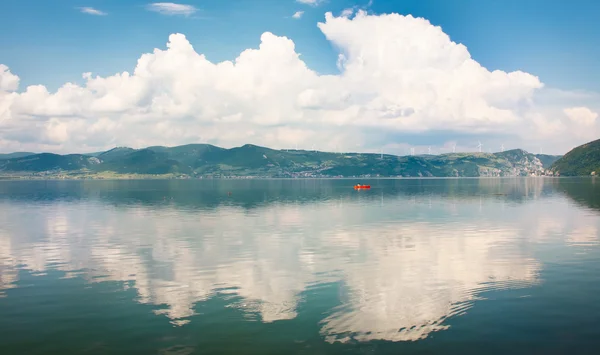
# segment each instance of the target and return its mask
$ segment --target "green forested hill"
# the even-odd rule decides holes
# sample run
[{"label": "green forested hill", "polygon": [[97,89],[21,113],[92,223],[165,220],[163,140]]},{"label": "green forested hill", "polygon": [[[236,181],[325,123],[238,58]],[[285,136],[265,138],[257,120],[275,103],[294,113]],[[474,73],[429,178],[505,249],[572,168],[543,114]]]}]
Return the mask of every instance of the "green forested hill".
[{"label": "green forested hill", "polygon": [[[156,174],[183,173],[187,174],[192,172],[192,170],[180,162],[169,158],[168,154],[154,151],[149,149],[143,149],[132,151],[116,157],[112,154],[109,161],[108,159],[93,167],[94,171],[110,171],[122,174],[127,174],[131,173],[140,174]],[[99,155],[98,159],[102,160],[103,155]]]},{"label": "green forested hill", "polygon": [[557,155],[556,155],[536,154],[535,156],[540,160],[545,168],[548,168],[552,166],[557,160],[561,158],[561,156]]},{"label": "green forested hill", "polygon": [[600,140],[596,140],[575,148],[563,156],[552,165],[551,170],[556,172],[563,176],[580,176],[589,175],[593,172],[600,173]]},{"label": "green forested hill", "polygon": [[205,144],[191,144],[175,147],[167,147],[155,146],[142,149],[119,147],[103,152],[83,155],[79,154],[63,155],[45,153],[0,160],[0,173],[75,172],[93,174],[104,172],[112,172],[116,174],[149,174],[153,175],[174,174],[193,176],[259,176],[264,177],[355,176],[451,177],[462,176],[468,177],[485,176],[516,176],[534,174],[542,174],[547,164],[554,161],[552,156],[537,156],[519,149],[498,153],[457,153],[437,155],[402,156],[359,153],[337,153],[301,150],[276,150],[249,144],[239,147],[227,149]]},{"label": "green forested hill", "polygon": [[27,156],[33,155],[36,153],[26,152],[13,152],[15,153],[4,154],[0,154],[0,160],[3,160],[15,158],[19,158]]},{"label": "green forested hill", "polygon": [[49,153],[41,153],[18,158],[13,158],[0,161],[0,171],[27,172],[25,171],[37,172],[58,170],[71,171],[79,170],[91,167],[97,163],[97,159],[79,154],[61,155]]}]

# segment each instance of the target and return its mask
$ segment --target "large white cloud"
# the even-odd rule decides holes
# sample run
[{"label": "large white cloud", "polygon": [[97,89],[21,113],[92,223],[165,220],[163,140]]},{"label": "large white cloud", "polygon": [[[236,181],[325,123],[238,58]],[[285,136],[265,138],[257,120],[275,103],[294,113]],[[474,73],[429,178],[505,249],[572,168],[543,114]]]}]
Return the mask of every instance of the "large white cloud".
[{"label": "large white cloud", "polygon": [[[122,145],[138,147],[159,144],[172,145],[202,141],[224,146],[252,143],[281,148],[298,144],[306,149],[317,143],[317,149],[367,149],[383,145],[401,147],[393,133],[447,132],[512,135],[512,145],[552,139],[554,149],[569,147],[595,137],[598,131],[595,121],[573,119],[562,111],[569,106],[553,108],[538,104],[536,98],[544,91],[542,82],[535,76],[522,72],[489,71],[473,59],[464,45],[455,43],[438,27],[432,25],[425,19],[395,14],[373,16],[361,11],[336,17],[329,13],[318,27],[339,52],[340,75],[318,75],[301,60],[292,40],[269,33],[262,34],[259,48],[245,50],[233,61],[213,63],[197,52],[182,34],[171,34],[166,50],[157,49],[140,57],[133,73],[122,72],[106,78],[84,73],[85,85],[67,83],[52,94],[43,85],[31,86],[17,93],[19,79],[4,65],[0,69],[0,151],[25,150],[78,151]],[[571,129],[585,134],[564,134]]]}]

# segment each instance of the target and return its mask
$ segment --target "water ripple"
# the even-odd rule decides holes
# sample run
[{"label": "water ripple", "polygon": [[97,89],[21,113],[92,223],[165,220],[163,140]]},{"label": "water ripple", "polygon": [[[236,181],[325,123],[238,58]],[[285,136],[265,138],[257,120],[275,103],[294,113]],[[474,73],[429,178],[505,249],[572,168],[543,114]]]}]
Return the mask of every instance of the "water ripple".
[{"label": "water ripple", "polygon": [[[567,208],[570,204],[549,194],[544,198],[545,187],[538,182],[477,182],[428,182],[412,180],[402,185],[396,181],[384,182],[372,191],[359,194],[327,181],[321,190],[317,185],[303,185],[292,192],[280,187],[290,182],[277,183],[269,188],[252,185],[256,190],[234,189],[229,181],[224,188],[234,190],[232,197],[217,196],[215,191],[185,190],[190,185],[170,185],[158,195],[173,196],[170,200],[152,193],[132,192],[112,184],[110,190],[91,188],[67,202],[58,191],[50,192],[47,203],[39,203],[39,194],[31,201],[17,193],[0,198],[0,295],[3,302],[12,302],[11,293],[60,271],[61,282],[84,280],[93,287],[118,286],[110,289],[113,294],[125,291],[137,303],[152,308],[152,313],[178,329],[228,311],[262,324],[311,321],[316,333],[329,342],[416,341],[452,327],[451,320],[468,314],[478,303],[491,302],[489,295],[541,285],[542,264],[537,250],[560,243],[560,247],[586,248],[590,254],[598,250],[598,215]],[[551,200],[549,207],[535,201],[542,198]],[[234,197],[246,194],[245,199]]]}]

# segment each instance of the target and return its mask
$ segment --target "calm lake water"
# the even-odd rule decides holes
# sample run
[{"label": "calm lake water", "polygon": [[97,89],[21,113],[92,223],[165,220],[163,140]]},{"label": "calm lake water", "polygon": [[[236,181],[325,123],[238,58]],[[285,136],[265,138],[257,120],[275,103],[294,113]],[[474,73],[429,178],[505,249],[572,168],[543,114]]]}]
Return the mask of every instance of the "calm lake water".
[{"label": "calm lake water", "polygon": [[371,191],[353,191],[354,180],[0,181],[0,354],[404,354],[597,354],[600,343],[600,184],[594,179],[513,178],[509,179],[431,179],[369,180]]}]

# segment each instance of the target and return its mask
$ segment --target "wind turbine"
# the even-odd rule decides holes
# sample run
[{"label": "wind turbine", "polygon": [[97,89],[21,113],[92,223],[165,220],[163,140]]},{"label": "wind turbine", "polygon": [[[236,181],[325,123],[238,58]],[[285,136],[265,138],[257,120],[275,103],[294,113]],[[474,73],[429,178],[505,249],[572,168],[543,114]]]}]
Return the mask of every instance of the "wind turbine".
[{"label": "wind turbine", "polygon": [[454,144],[453,147],[453,153],[457,152],[456,151],[456,144]]},{"label": "wind turbine", "polygon": [[478,146],[477,147],[480,153],[481,151],[482,153],[482,144],[479,140],[478,142]]},{"label": "wind turbine", "polygon": [[503,143],[501,146],[501,152],[504,152],[505,149]]},{"label": "wind turbine", "polygon": [[382,146],[381,151],[381,160],[383,160],[383,151],[384,151]]},{"label": "wind turbine", "polygon": [[431,146],[429,146],[428,149],[428,154],[431,155]]},{"label": "wind turbine", "polygon": [[413,147],[411,147],[410,150],[410,155],[413,156],[414,156],[415,152],[415,148]]}]

